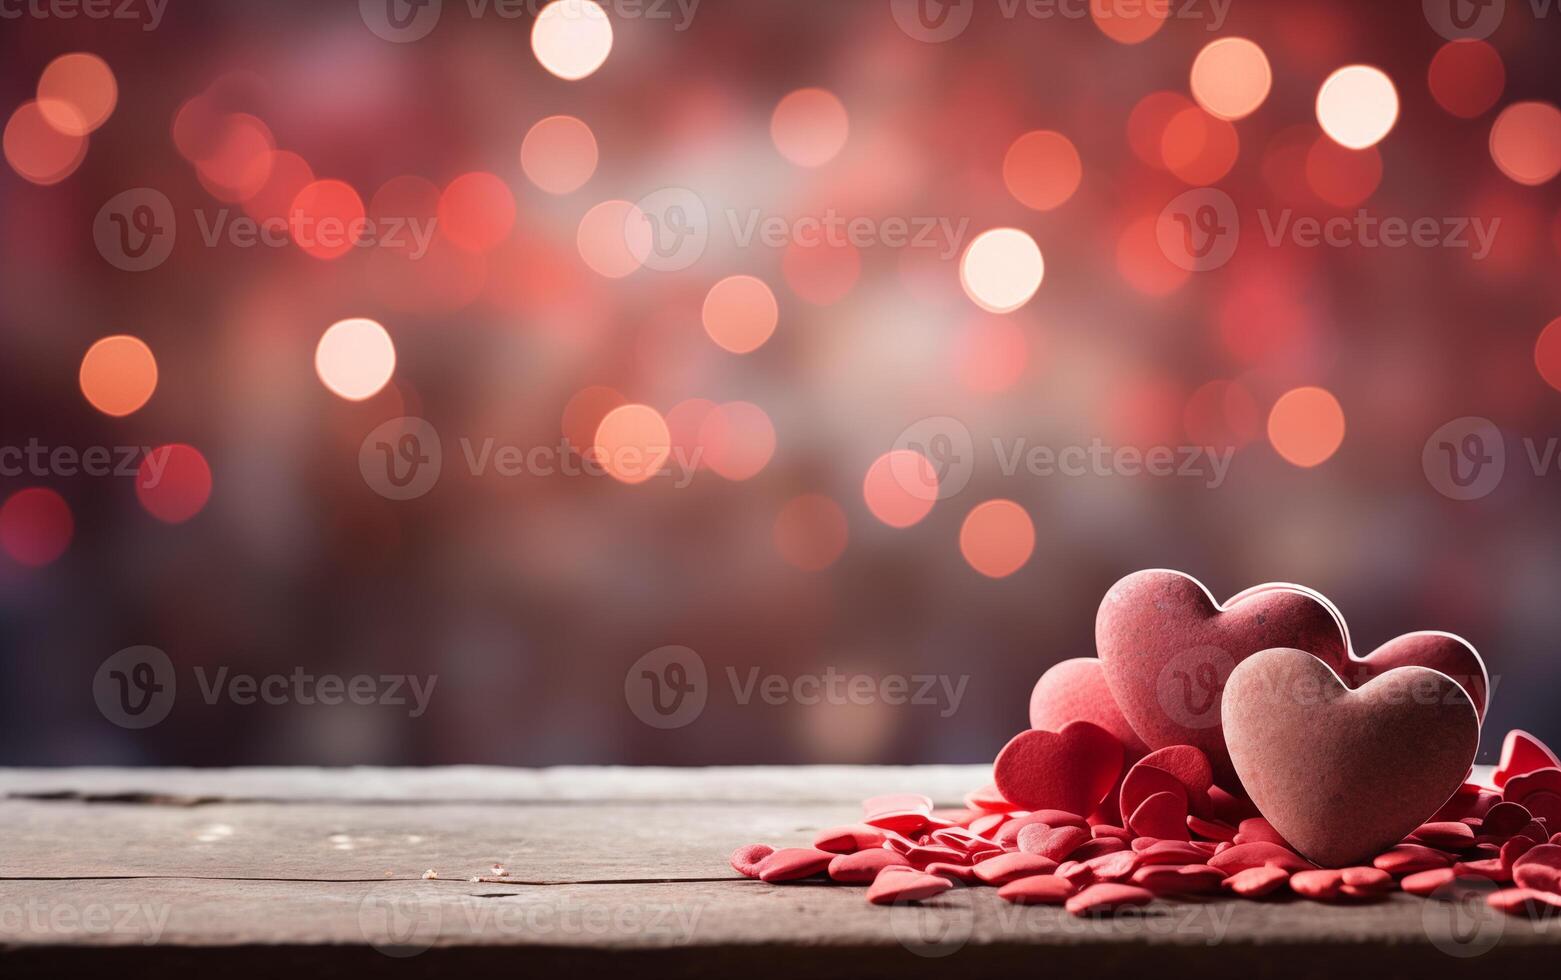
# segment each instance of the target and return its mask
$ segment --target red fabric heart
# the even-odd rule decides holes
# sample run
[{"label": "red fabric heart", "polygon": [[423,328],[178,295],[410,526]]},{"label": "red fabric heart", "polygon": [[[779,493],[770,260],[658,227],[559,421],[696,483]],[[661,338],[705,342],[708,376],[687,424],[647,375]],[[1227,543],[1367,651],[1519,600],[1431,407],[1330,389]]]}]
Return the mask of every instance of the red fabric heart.
[{"label": "red fabric heart", "polygon": [[1150,749],[1185,743],[1199,748],[1212,763],[1216,780],[1232,789],[1236,785],[1221,726],[1220,697],[1227,677],[1238,664],[1259,651],[1276,647],[1302,648],[1337,667],[1346,663],[1347,639],[1332,608],[1310,592],[1296,588],[1266,587],[1250,590],[1221,608],[1198,581],[1177,571],[1153,570],[1132,573],[1115,584],[1102,601],[1096,620],[1096,644],[1107,683],[1124,717]]},{"label": "red fabric heart", "polygon": [[1342,867],[1364,861],[1398,843],[1441,807],[1462,784],[1476,753],[1480,725],[1472,702],[1457,683],[1441,672],[1413,666],[1390,671],[1351,691],[1327,663],[1299,649],[1271,649],[1246,658],[1231,674],[1224,689],[1222,718],[1232,762],[1254,803],[1272,826],[1303,855],[1325,867]]},{"label": "red fabric heart", "polygon": [[1123,750],[1120,742],[1106,730],[1087,722],[1072,722],[1057,732],[1029,730],[1014,737],[999,754],[994,764],[994,782],[1004,798],[1027,810],[1056,809],[1076,814],[1089,814],[1104,799],[1120,774],[1123,762]]},{"label": "red fabric heart", "polygon": [[1536,737],[1522,730],[1514,729],[1508,732],[1504,740],[1500,762],[1492,776],[1493,785],[1501,789],[1512,777],[1547,768],[1561,768],[1561,762],[1553,751]]}]

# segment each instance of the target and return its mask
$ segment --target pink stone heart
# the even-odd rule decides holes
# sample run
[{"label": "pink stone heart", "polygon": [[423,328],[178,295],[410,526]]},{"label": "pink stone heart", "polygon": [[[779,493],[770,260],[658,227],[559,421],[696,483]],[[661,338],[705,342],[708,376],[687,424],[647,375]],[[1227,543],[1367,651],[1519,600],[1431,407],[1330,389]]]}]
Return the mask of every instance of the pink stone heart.
[{"label": "pink stone heart", "polygon": [[1278,647],[1303,649],[1340,668],[1347,662],[1348,641],[1336,610],[1318,595],[1302,588],[1273,585],[1251,589],[1221,607],[1198,581],[1180,572],[1148,569],[1128,576],[1116,583],[1101,602],[1096,621],[1097,650],[1109,688],[1124,717],[1151,750],[1184,743],[1201,749],[1211,762],[1218,783],[1232,789],[1237,787],[1221,727],[1220,700],[1226,679],[1239,663],[1261,650]]},{"label": "pink stone heart", "polygon": [[1100,660],[1093,658],[1074,658],[1059,662],[1047,670],[1036,683],[1031,695],[1029,710],[1031,728],[1055,732],[1073,721],[1088,721],[1108,731],[1122,742],[1129,764],[1146,754],[1148,749],[1123,716],[1109,690]]},{"label": "pink stone heart", "polygon": [[1466,692],[1483,722],[1488,702],[1488,674],[1480,656],[1469,643],[1456,635],[1435,631],[1424,631],[1405,634],[1385,643],[1364,658],[1352,661],[1348,680],[1351,687],[1359,687],[1390,670],[1405,666],[1419,666],[1434,669],[1454,679]]},{"label": "pink stone heart", "polygon": [[1227,677],[1222,700],[1223,728],[1233,766],[1261,815],[1304,856],[1327,868],[1361,863],[1397,844],[1440,809],[1460,787],[1477,751],[1480,725],[1474,705],[1457,681],[1437,671],[1417,666],[1397,667],[1351,691],[1330,664],[1299,649],[1267,649],[1245,658]]}]

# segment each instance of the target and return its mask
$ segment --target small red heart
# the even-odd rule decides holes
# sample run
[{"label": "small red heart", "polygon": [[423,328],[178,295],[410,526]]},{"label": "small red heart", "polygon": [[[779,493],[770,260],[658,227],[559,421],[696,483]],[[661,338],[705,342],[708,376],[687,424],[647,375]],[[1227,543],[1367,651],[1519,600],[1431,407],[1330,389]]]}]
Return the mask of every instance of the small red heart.
[{"label": "small red heart", "polygon": [[1508,732],[1504,740],[1500,763],[1493,774],[1492,781],[1495,787],[1502,788],[1512,777],[1547,768],[1561,768],[1561,762],[1553,751],[1536,737],[1523,730],[1513,729]]},{"label": "small red heart", "polygon": [[1396,668],[1351,691],[1329,664],[1299,649],[1270,649],[1246,658],[1231,674],[1224,688],[1222,719],[1232,762],[1251,798],[1266,820],[1302,854],[1325,867],[1342,867],[1365,861],[1398,843],[1439,810],[1462,784],[1475,756],[1480,724],[1471,699],[1453,679],[1435,670],[1414,666]]},{"label": "small red heart", "polygon": [[1533,817],[1545,820],[1547,828],[1561,827],[1561,768],[1548,767],[1510,777],[1502,789],[1503,800],[1521,804],[1529,810]]},{"label": "small red heart", "polygon": [[1076,814],[1089,814],[1112,788],[1122,768],[1123,750],[1120,742],[1107,731],[1094,724],[1080,721],[1063,726],[1058,732],[1030,730],[1019,733],[1002,749],[994,763],[994,781],[1002,797],[1027,810],[1056,809]]},{"label": "small red heart", "polygon": [[1185,797],[1166,792],[1160,792],[1151,795],[1138,806],[1129,819],[1129,827],[1140,836],[1165,840],[1190,840],[1186,823],[1187,813]]},{"label": "small red heart", "polygon": [[1346,663],[1348,643],[1336,611],[1316,594],[1296,587],[1265,586],[1249,590],[1221,607],[1199,581],[1174,570],[1147,570],[1128,575],[1113,586],[1102,601],[1096,620],[1097,650],[1110,691],[1125,718],[1150,749],[1185,743],[1199,748],[1213,765],[1216,781],[1236,789],[1221,723],[1220,698],[1227,677],[1240,662],[1262,650],[1281,646],[1305,650],[1338,667]]}]

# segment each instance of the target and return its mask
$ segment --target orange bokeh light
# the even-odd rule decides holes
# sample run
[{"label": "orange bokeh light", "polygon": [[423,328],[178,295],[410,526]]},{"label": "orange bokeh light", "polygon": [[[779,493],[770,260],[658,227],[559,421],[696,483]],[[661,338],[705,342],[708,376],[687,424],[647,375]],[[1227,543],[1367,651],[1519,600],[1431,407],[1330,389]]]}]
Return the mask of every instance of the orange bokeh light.
[{"label": "orange bokeh light", "polygon": [[1236,120],[1248,116],[1260,106],[1269,94],[1273,81],[1271,68],[1265,54],[1257,44],[1243,37],[1224,37],[1207,44],[1195,58],[1190,74],[1190,86],[1193,96],[1203,108],[1216,117],[1228,120]]},{"label": "orange bokeh light", "polygon": [[762,471],[772,458],[776,447],[776,434],[769,416],[758,406],[748,402],[736,401],[716,405],[707,412],[700,426],[699,442],[703,450],[703,464],[724,478],[736,482],[749,479]]},{"label": "orange bokeh light", "polygon": [[58,183],[75,172],[85,158],[88,142],[86,137],[62,132],[50,124],[37,102],[25,102],[16,109],[7,122],[2,141],[6,160],[17,174],[32,183],[46,186]]},{"label": "orange bokeh light", "polygon": [[1172,262],[1161,248],[1158,233],[1158,215],[1142,215],[1128,224],[1118,238],[1115,258],[1118,272],[1129,285],[1142,294],[1155,297],[1168,295],[1182,286],[1191,275],[1190,271]]},{"label": "orange bokeh light", "polygon": [[651,224],[633,203],[622,200],[610,200],[594,206],[581,219],[577,232],[577,249],[586,265],[601,276],[614,279],[628,276],[640,268],[652,250]]},{"label": "orange bokeh light", "polygon": [[776,518],[772,535],[776,550],[785,561],[803,571],[814,572],[825,569],[838,560],[847,545],[848,527],[845,513],[835,501],[821,494],[811,493],[792,498],[782,507]]},{"label": "orange bokeh light", "polygon": [[895,528],[906,528],[918,523],[930,512],[938,497],[939,490],[935,468],[927,457],[912,450],[894,450],[877,458],[867,470],[863,485],[863,496],[869,511],[881,522]]},{"label": "orange bokeh light", "polygon": [[1145,164],[1156,169],[1164,170],[1166,166],[1163,150],[1163,141],[1166,128],[1173,119],[1184,110],[1195,108],[1194,103],[1179,93],[1168,91],[1152,92],[1139,100],[1130,113],[1126,126],[1128,143],[1134,154]]},{"label": "orange bokeh light", "polygon": [[440,233],[458,247],[471,252],[487,252],[508,238],[515,224],[516,206],[514,196],[507,184],[491,173],[476,171],[461,175],[449,183],[440,196],[437,212]]},{"label": "orange bokeh light", "polygon": [[241,202],[257,194],[266,186],[274,166],[275,140],[268,126],[254,115],[233,112],[220,119],[215,140],[208,152],[194,161],[198,177],[206,190],[219,200],[229,203]]},{"label": "orange bokeh light", "polygon": [[712,286],[704,301],[701,318],[706,332],[717,345],[733,353],[748,353],[762,346],[774,332],[778,322],[778,306],[773,293],[763,281],[749,275],[735,275],[722,280]]},{"label": "orange bokeh light", "polygon": [[1161,29],[1170,13],[1170,1],[1165,0],[1161,2],[1125,3],[1120,0],[1090,0],[1090,15],[1098,29],[1111,40],[1128,45],[1141,43],[1151,37]]},{"label": "orange bokeh light", "polygon": [[1287,392],[1279,398],[1271,410],[1268,421],[1268,433],[1271,444],[1280,456],[1294,465],[1305,468],[1317,466],[1333,456],[1342,444],[1346,429],[1345,414],[1336,398],[1321,387],[1300,387]]},{"label": "orange bokeh light", "polygon": [[594,445],[597,459],[611,477],[631,485],[645,482],[658,474],[671,453],[671,436],[665,420],[655,409],[645,405],[632,403],[615,407],[604,416],[595,434]]},{"label": "orange bokeh light", "polygon": [[780,100],[772,114],[770,129],[773,142],[784,158],[801,167],[818,167],[832,160],[844,146],[849,136],[849,116],[843,104],[835,95],[821,88],[805,88],[791,92]]},{"label": "orange bokeh light", "polygon": [[1325,137],[1319,137],[1308,151],[1305,168],[1308,185],[1319,198],[1339,208],[1351,208],[1363,203],[1375,192],[1380,183],[1383,171],[1381,156],[1375,146],[1359,150],[1351,150]]},{"label": "orange bokeh light", "polygon": [[351,186],[338,179],[315,180],[298,192],[288,209],[289,227],[295,244],[308,255],[321,260],[334,260],[345,254],[358,244],[365,229],[365,210],[361,198]]},{"label": "orange bokeh light", "polygon": [[1020,136],[1010,147],[1005,156],[1002,169],[1005,184],[1015,199],[1029,208],[1042,211],[1054,209],[1068,200],[1077,189],[1082,178],[1082,164],[1075,146],[1065,135],[1051,131],[1033,131]]},{"label": "orange bokeh light", "polygon": [[983,502],[970,511],[962,525],[959,538],[961,554],[972,568],[989,578],[1002,578],[1012,574],[1027,563],[1034,551],[1035,533],[1033,522],[1023,508],[1011,500],[998,499]]},{"label": "orange bokeh light", "polygon": [[1492,126],[1489,142],[1491,156],[1502,173],[1518,183],[1532,186],[1546,183],[1561,172],[1561,110],[1547,102],[1530,101],[1515,103],[1502,110]]},{"label": "orange bokeh light", "polygon": [[1215,183],[1225,176],[1237,161],[1240,143],[1235,127],[1229,122],[1211,115],[1195,106],[1180,111],[1168,121],[1162,135],[1161,154],[1165,167],[1181,180],[1196,187]]},{"label": "orange bokeh light", "polygon": [[88,402],[107,415],[118,417],[129,415],[145,405],[155,391],[158,380],[158,368],[150,348],[140,339],[125,334],[102,338],[93,344],[83,358],[79,373],[80,387]]},{"label": "orange bokeh light", "polygon": [[578,118],[566,115],[555,115],[540,120],[530,128],[523,140],[520,155],[522,168],[528,179],[540,189],[550,194],[563,195],[571,193],[587,183],[596,170],[599,154],[597,142],[591,128]]},{"label": "orange bokeh light", "polygon": [[38,103],[46,120],[60,132],[75,136],[85,136],[102,126],[112,113],[117,103],[118,89],[114,74],[103,59],[94,54],[79,52],[60,56],[51,62],[40,75],[37,91]]}]

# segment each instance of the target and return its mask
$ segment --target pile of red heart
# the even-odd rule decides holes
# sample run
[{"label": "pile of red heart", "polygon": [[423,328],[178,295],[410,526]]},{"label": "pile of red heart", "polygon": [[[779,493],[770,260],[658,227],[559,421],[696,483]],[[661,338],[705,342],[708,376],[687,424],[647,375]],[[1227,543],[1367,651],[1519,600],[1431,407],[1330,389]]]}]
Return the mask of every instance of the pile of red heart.
[{"label": "pile of red heart", "polygon": [[1542,742],[1521,730],[1507,733],[1500,764],[1484,782],[1472,775],[1490,681],[1477,652],[1459,637],[1436,632],[1406,634],[1359,658],[1353,653],[1343,615],[1320,593],[1287,583],[1254,587],[1220,606],[1196,579],[1157,569],[1127,576],[1106,595],[1096,621],[1097,657],[1063,661],[1041,676],[1030,699],[1030,725],[997,753],[991,784],[966,795],[962,808],[937,809],[925,795],[895,794],[867,799],[861,823],[821,830],[809,847],[746,845],[730,858],[736,871],[774,884],[816,878],[866,886],[869,903],[924,901],[958,884],[995,886],[1001,898],[1017,903],[1062,905],[1076,915],[1099,914],[1164,898],[1220,894],[1255,899],[1287,893],[1318,901],[1362,902],[1397,891],[1437,898],[1482,883],[1493,908],[1534,917],[1561,914],[1561,763]]}]

